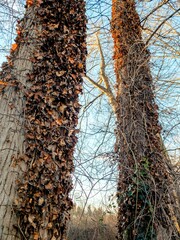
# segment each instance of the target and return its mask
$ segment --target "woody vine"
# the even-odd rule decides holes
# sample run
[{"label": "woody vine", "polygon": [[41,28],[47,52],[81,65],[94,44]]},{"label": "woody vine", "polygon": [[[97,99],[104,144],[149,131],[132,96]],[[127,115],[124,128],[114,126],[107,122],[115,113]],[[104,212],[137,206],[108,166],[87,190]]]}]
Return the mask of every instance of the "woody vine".
[{"label": "woody vine", "polygon": [[174,180],[169,168],[170,163],[163,148],[160,135],[161,127],[158,121],[158,107],[155,101],[153,82],[149,65],[150,54],[142,38],[140,20],[135,8],[135,1],[129,0],[113,0],[112,11],[112,34],[114,41],[114,55],[117,89],[117,107],[116,111],[117,119],[117,129],[116,134],[117,138],[116,145],[116,150],[118,155],[119,171],[118,194],[117,193],[119,207],[118,222],[119,239],[178,239],[180,235],[179,219],[180,213],[179,204],[174,184]]}]

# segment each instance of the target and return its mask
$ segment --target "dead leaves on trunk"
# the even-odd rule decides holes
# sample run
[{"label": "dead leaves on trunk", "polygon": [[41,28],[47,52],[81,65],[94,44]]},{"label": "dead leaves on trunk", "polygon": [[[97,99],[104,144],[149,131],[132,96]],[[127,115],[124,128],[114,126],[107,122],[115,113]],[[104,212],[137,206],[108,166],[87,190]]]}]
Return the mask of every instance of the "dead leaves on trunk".
[{"label": "dead leaves on trunk", "polygon": [[[49,239],[53,240],[58,239],[64,239],[66,231],[66,223],[69,218],[69,211],[72,207],[72,201],[69,197],[69,193],[72,188],[72,183],[71,174],[74,168],[73,163],[73,154],[75,145],[77,141],[77,132],[76,128],[78,120],[78,114],[80,107],[78,100],[78,96],[82,91],[82,77],[85,72],[86,42],[85,44],[86,29],[85,4],[83,0],[77,1],[74,0],[62,2],[54,0],[39,1],[27,0],[28,12],[32,8],[39,26],[39,29],[34,21],[33,29],[37,34],[36,38],[28,41],[34,41],[36,48],[31,59],[33,69],[27,76],[27,80],[31,86],[29,89],[22,89],[25,91],[25,107],[24,111],[25,119],[25,136],[26,146],[25,153],[19,160],[16,160],[16,164],[21,164],[21,160],[26,164],[27,169],[22,178],[17,181],[17,190],[18,196],[14,204],[14,208],[18,217],[21,230],[27,239]],[[13,62],[16,57],[19,47],[26,43],[26,33],[22,27],[27,18],[25,18],[18,22],[17,33],[17,37],[11,49],[11,54],[8,58],[10,68],[13,68]],[[9,83],[0,82],[0,84],[8,85]],[[12,77],[8,80],[12,82]],[[23,90],[18,88],[19,91]]]}]

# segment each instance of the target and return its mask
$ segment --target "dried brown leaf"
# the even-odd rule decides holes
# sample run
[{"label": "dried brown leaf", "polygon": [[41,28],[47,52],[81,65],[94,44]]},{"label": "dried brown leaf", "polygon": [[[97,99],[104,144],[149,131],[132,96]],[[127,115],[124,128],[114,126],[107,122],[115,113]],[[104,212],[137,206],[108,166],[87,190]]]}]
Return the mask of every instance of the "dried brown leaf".
[{"label": "dried brown leaf", "polygon": [[39,239],[39,235],[38,232],[35,232],[34,235],[34,240],[38,240]]},{"label": "dried brown leaf", "polygon": [[48,190],[52,190],[53,189],[53,185],[49,182],[46,186],[45,184],[45,188]]},{"label": "dried brown leaf", "polygon": [[39,207],[40,206],[44,203],[44,198],[40,197],[42,198],[39,198],[38,203]]},{"label": "dried brown leaf", "polygon": [[67,71],[62,71],[64,70],[60,71],[56,71],[56,76],[60,77],[64,75],[66,72]]},{"label": "dried brown leaf", "polygon": [[36,228],[36,224],[34,222],[35,216],[31,215],[29,215],[28,218],[28,220],[33,227]]}]

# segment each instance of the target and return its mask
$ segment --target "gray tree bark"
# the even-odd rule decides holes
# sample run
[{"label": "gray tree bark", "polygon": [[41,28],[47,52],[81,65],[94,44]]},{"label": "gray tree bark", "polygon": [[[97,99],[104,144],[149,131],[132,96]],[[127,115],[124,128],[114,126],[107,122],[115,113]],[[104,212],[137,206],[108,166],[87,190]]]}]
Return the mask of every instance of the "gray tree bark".
[{"label": "gray tree bark", "polygon": [[[9,84],[5,87],[1,84],[0,97],[0,133],[1,131],[0,140],[0,239],[5,240],[12,240],[21,239],[20,227],[19,227],[16,215],[13,208],[14,202],[16,198],[16,181],[22,174],[26,168],[24,161],[18,162],[17,164],[17,160],[20,161],[20,157],[24,154],[25,147],[24,142],[24,106],[25,106],[23,89],[19,92],[14,85]],[[2,71],[0,75],[1,81],[16,80],[23,86],[27,88],[28,87],[26,81],[27,75],[32,69],[32,64],[30,60],[35,47],[35,41],[32,42],[32,39],[35,39],[34,22],[35,22],[33,8],[28,8],[24,17],[21,23],[24,33],[26,32],[26,38],[22,38],[18,49],[16,53],[12,52],[9,61],[9,66],[7,63],[2,66]]]}]

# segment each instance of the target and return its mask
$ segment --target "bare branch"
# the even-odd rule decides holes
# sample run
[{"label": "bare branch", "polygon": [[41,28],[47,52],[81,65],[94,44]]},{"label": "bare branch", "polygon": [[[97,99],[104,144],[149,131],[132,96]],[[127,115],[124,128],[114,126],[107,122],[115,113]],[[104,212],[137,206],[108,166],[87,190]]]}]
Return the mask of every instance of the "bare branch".
[{"label": "bare branch", "polygon": [[105,94],[107,94],[107,92],[106,88],[105,88],[93,80],[93,79],[86,75],[85,78],[92,84],[102,92]]},{"label": "bare branch", "polygon": [[180,8],[179,8],[175,11],[169,16],[160,23],[162,24],[159,24],[159,25],[152,34],[146,42],[146,45],[148,45],[148,44],[152,38],[156,33],[164,24],[164,23],[174,16],[179,10],[180,12]]},{"label": "bare branch", "polygon": [[98,35],[99,34],[96,34],[98,49],[99,49],[101,61],[100,66],[100,77],[103,81],[106,87],[106,94],[112,107],[114,112],[116,111],[116,100],[111,88],[109,79],[106,74],[105,71],[106,63],[105,65],[105,60],[101,45]]}]

